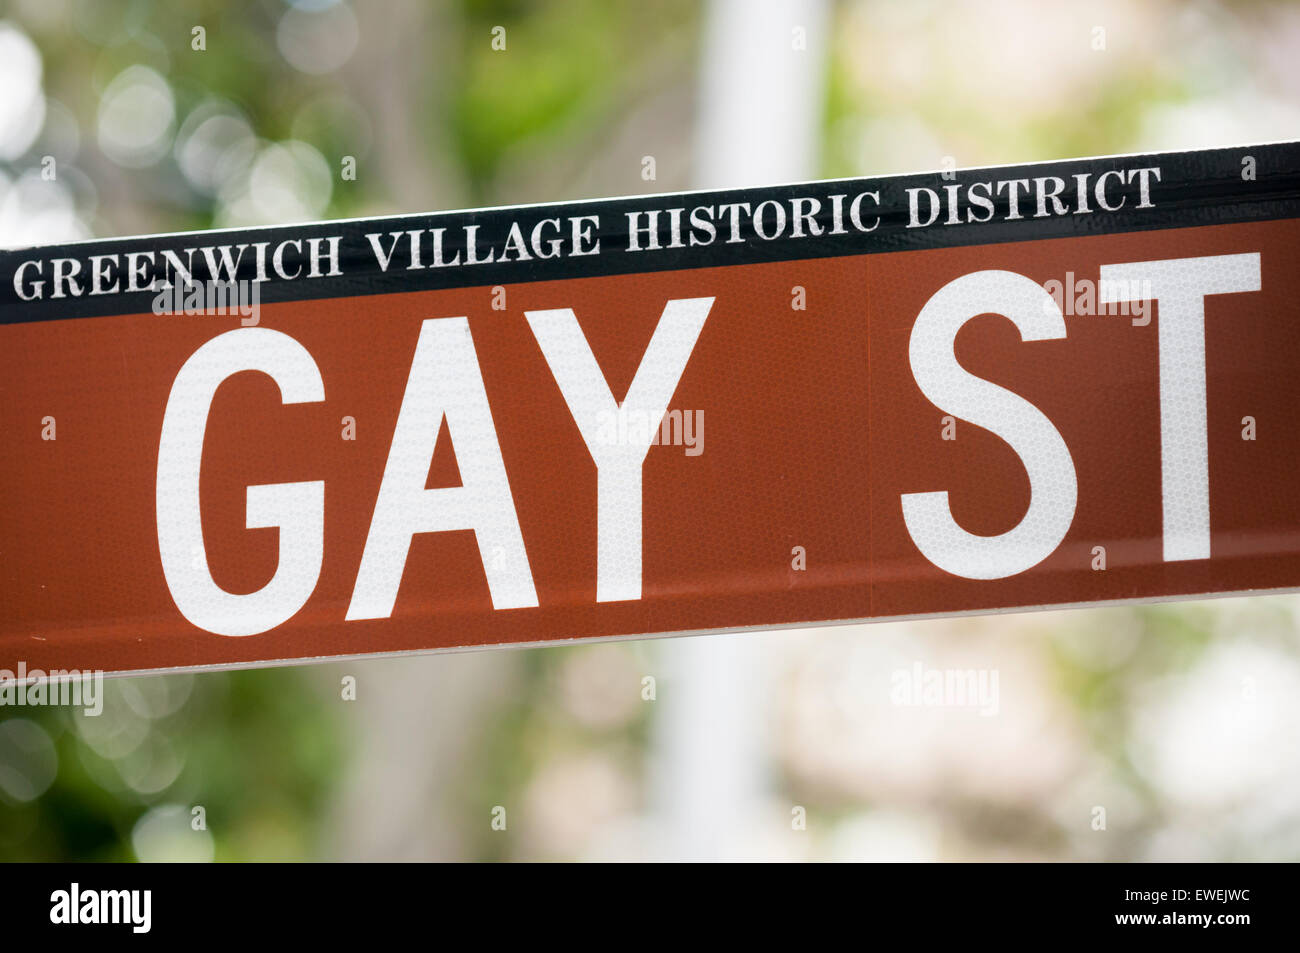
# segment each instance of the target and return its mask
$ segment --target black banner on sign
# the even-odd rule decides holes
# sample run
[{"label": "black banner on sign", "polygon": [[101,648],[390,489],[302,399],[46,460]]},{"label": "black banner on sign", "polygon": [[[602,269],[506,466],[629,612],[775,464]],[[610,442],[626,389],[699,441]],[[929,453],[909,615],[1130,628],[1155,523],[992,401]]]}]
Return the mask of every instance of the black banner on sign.
[{"label": "black banner on sign", "polygon": [[1266,220],[1300,215],[1300,142],[1188,152],[1153,153],[733,190],[710,191],[104,240],[0,252],[0,324],[148,312],[158,293],[176,285],[213,282],[256,282],[263,302],[328,298],[864,254]]}]

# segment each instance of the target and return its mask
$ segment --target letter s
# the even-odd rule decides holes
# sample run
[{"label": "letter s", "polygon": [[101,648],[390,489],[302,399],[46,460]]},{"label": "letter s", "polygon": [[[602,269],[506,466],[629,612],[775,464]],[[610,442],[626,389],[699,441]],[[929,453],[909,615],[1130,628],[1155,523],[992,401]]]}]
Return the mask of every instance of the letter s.
[{"label": "letter s", "polygon": [[973,579],[997,579],[1017,574],[1039,563],[1058,547],[1072,523],[1077,501],[1077,476],[1070,452],[1058,430],[1037,407],[1011,391],[967,372],[957,361],[953,345],[959,329],[973,317],[990,312],[1004,315],[1016,324],[1025,342],[1066,337],[1063,313],[1045,289],[1023,275],[1003,270],[983,270],[952,280],[932,296],[919,313],[910,337],[910,362],[915,379],[923,394],[940,409],[988,430],[1007,442],[1020,458],[1030,481],[1031,499],[1025,515],[1015,527],[997,536],[979,536],[962,529],[952,518],[947,491],[902,494],[901,499],[906,528],[923,555],[935,565],[952,574]]}]

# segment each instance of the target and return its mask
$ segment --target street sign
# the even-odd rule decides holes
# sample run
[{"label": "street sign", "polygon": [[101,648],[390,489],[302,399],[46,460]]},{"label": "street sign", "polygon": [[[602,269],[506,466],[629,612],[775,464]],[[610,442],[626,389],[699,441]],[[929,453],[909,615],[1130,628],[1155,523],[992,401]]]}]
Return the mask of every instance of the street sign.
[{"label": "street sign", "polygon": [[162,670],[553,641],[725,630],[1300,588],[1300,142],[771,187],[84,242],[0,252],[0,669]]}]

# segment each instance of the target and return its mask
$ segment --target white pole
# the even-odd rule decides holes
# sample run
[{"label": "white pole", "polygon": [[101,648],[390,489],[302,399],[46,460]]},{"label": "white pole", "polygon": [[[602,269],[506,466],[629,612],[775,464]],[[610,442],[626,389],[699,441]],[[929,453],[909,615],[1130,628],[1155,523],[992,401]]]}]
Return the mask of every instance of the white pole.
[{"label": "white pole", "polygon": [[[658,698],[655,744],[659,809],[665,837],[659,846],[668,858],[706,861],[749,856],[748,847],[788,829],[789,815],[765,810],[770,796],[768,725],[770,699],[765,662],[772,637],[750,634],[664,640],[660,645],[666,678]],[[707,14],[695,149],[695,185],[705,189],[793,182],[815,176],[828,44],[828,4],[822,0],[713,0]],[[774,540],[773,559],[782,558]]]}]

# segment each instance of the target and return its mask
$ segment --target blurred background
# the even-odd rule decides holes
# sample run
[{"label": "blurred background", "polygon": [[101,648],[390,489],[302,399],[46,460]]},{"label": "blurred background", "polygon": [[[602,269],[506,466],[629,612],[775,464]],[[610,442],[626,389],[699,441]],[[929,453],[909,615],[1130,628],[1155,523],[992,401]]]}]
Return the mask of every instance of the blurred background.
[{"label": "blurred background", "polygon": [[[243,672],[108,680],[102,717],[64,709],[0,708],[0,860],[581,859],[1300,860],[1300,597],[1274,597],[461,654]],[[3,0],[0,12],[0,245],[583,198],[1298,138],[1300,134],[1300,4],[1287,2],[949,2],[866,0],[763,2],[452,0],[432,4],[370,0]],[[997,706],[899,704],[897,673],[919,670],[996,673]],[[345,676],[356,678],[356,701],[342,698]]]}]

